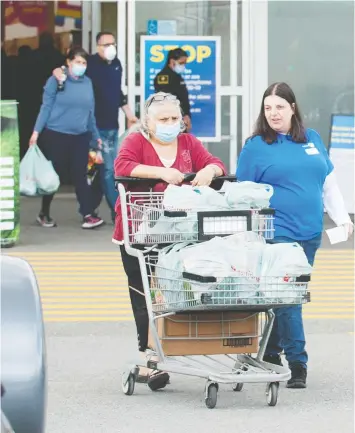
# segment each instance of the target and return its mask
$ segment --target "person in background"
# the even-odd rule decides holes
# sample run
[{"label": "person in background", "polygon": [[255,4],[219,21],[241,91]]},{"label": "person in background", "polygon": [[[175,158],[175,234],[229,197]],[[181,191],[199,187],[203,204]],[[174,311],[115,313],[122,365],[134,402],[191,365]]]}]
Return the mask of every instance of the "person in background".
[{"label": "person in background", "polygon": [[[163,182],[153,188],[153,192],[163,192],[169,184],[178,185],[184,183],[184,173],[197,173],[192,185],[200,186],[205,185],[210,185],[214,177],[221,176],[227,172],[222,162],[207,151],[199,140],[190,134],[180,134],[185,128],[182,118],[180,103],[174,95],[163,93],[157,93],[148,98],[142,118],[142,124],[136,128],[138,132],[132,132],[124,139],[115,162],[115,174],[118,176],[146,178],[148,183],[139,183],[139,191],[149,191],[149,179],[162,179]],[[113,242],[120,244],[122,261],[128,280],[128,286],[135,289],[129,291],[137,330],[139,345],[139,351],[144,354],[148,347],[148,339],[149,321],[145,297],[140,294],[144,292],[138,258],[128,255],[123,244],[123,232],[120,199],[118,199],[116,206],[116,223]],[[165,387],[169,380],[169,376],[166,372],[147,372],[149,385],[153,390]],[[132,186],[132,190],[138,186]]]},{"label": "person in background", "polygon": [[[38,143],[46,158],[51,161],[55,170],[60,177],[63,170],[69,165],[83,220],[82,228],[90,229],[103,225],[103,220],[95,215],[91,199],[91,194],[87,179],[87,171],[89,147],[92,136],[101,146],[94,113],[95,105],[94,94],[91,80],[84,75],[87,65],[87,53],[81,48],[73,48],[67,55],[68,76],[63,90],[59,92],[57,80],[51,76],[45,85],[42,105],[30,141],[30,145]],[[54,195],[47,195],[42,197],[42,208],[37,218],[38,223],[43,227],[52,228],[57,224],[50,216],[50,206]]]},{"label": "person in background", "polygon": [[31,85],[34,89],[35,96],[33,102],[33,109],[36,114],[41,106],[43,88],[51,74],[53,69],[61,66],[65,60],[65,56],[55,47],[55,42],[52,34],[48,32],[42,32],[39,36],[39,46],[33,53],[35,67],[35,71],[30,71],[31,79],[33,76],[33,81]]},{"label": "person in background", "polygon": [[[303,248],[310,265],[313,265],[316,253],[321,244],[323,225],[323,213],[324,207],[337,226],[343,226],[350,236],[353,232],[353,224],[347,212],[333,172],[333,165],[329,159],[326,149],[319,134],[311,129],[305,129],[293,90],[285,83],[280,82],[271,85],[264,93],[259,116],[252,136],[247,140],[238,160],[236,175],[239,181],[250,181],[272,185],[274,192],[270,204],[275,210],[275,236],[271,243],[288,243],[298,242]],[[308,359],[302,317],[302,306],[298,305],[274,310],[276,317],[263,360],[281,366],[280,353],[284,351],[293,376],[287,383],[287,388],[306,388],[307,368]]]},{"label": "person in background", "polygon": [[[103,169],[100,170],[102,188],[106,197],[107,202],[111,210],[113,222],[115,217],[114,209],[118,194],[115,188],[114,175],[114,160],[117,154],[118,140],[118,119],[120,107],[125,112],[129,126],[133,125],[138,120],[133,113],[127,103],[127,99],[122,90],[122,66],[120,61],[117,57],[116,41],[113,34],[109,32],[99,32],[96,38],[97,46],[97,53],[88,57],[88,66],[86,72],[87,76],[91,79],[93,84],[95,97],[95,113],[97,125],[102,142],[102,152],[104,160]],[[59,68],[52,72],[59,82],[62,79],[63,71]]]},{"label": "person in background", "polygon": [[186,52],[180,48],[177,48],[169,51],[165,67],[158,73],[154,80],[154,87],[156,92],[163,92],[175,95],[180,102],[183,115],[183,119],[186,126],[186,132],[190,132],[192,127],[191,120],[191,112],[188,91],[183,78],[181,74],[184,72],[188,56]]}]

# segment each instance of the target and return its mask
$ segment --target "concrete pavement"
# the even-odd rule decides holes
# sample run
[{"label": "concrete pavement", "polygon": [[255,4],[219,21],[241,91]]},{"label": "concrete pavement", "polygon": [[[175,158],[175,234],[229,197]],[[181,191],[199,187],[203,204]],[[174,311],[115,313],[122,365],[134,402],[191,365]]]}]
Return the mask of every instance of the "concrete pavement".
[{"label": "concrete pavement", "polygon": [[[354,432],[353,369],[353,305],[354,269],[353,240],[331,249],[325,239],[317,259],[312,286],[312,302],[305,310],[305,325],[310,359],[308,390],[288,390],[281,386],[278,406],[274,408],[268,407],[265,401],[264,384],[246,385],[241,393],[234,393],[230,387],[221,387],[216,410],[208,410],[204,403],[204,380],[173,376],[169,387],[165,390],[153,393],[146,386],[136,385],[135,395],[128,397],[122,394],[120,384],[121,374],[127,364],[136,360],[136,335],[117,247],[110,242],[112,231],[111,223],[95,231],[82,231],[73,198],[63,196],[54,201],[53,214],[59,224],[58,228],[46,231],[33,223],[39,207],[39,199],[22,199],[22,231],[19,245],[2,253],[24,256],[33,266],[38,277],[46,322],[49,385],[47,433],[128,433],[139,431],[150,433],[177,433],[195,431],[210,433],[229,431],[241,431],[245,433],[333,433],[341,429],[342,433]],[[109,220],[107,209],[103,206],[102,215]]]}]

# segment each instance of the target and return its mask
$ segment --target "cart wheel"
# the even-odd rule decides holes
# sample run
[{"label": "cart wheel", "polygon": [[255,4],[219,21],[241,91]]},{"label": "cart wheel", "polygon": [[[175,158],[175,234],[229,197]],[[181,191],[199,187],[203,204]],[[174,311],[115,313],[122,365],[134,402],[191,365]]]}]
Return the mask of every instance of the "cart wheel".
[{"label": "cart wheel", "polygon": [[218,385],[213,383],[209,385],[207,391],[207,395],[205,399],[205,403],[207,407],[207,408],[211,409],[215,408],[217,401],[218,389]]},{"label": "cart wheel", "polygon": [[244,384],[242,383],[238,383],[234,385],[232,389],[234,390],[232,391],[238,392],[242,391],[243,387]]},{"label": "cart wheel", "polygon": [[135,377],[131,372],[128,377],[128,379],[125,379],[125,376],[122,377],[122,389],[124,393],[124,394],[129,396],[133,395],[135,387]]},{"label": "cart wheel", "polygon": [[266,395],[267,403],[270,406],[276,406],[278,400],[279,384],[280,383],[275,382],[267,385]]}]

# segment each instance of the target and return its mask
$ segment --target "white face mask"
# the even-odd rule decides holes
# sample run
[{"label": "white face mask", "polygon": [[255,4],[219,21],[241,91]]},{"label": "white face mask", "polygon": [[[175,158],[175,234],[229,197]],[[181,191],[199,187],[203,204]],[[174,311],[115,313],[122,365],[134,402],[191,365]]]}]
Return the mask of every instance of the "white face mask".
[{"label": "white face mask", "polygon": [[116,47],[113,45],[109,45],[111,46],[106,47],[104,51],[105,58],[109,61],[111,61],[116,57],[117,53]]}]

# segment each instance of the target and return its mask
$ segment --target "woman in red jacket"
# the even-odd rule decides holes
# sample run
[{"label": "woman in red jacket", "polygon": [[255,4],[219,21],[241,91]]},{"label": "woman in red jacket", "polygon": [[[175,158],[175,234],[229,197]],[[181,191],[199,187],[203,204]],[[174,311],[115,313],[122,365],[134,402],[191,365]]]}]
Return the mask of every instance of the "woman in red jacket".
[{"label": "woman in red jacket", "polygon": [[[189,133],[181,133],[185,128],[182,118],[180,104],[176,97],[170,94],[161,92],[151,96],[146,102],[141,124],[138,131],[128,135],[123,142],[115,162],[115,175],[151,179],[162,179],[165,183],[159,183],[153,188],[153,192],[163,192],[168,184],[181,185],[184,180],[184,173],[198,173],[191,184],[195,186],[210,185],[214,177],[225,175],[226,170],[222,162],[207,151],[199,140]],[[144,293],[143,285],[137,257],[128,255],[123,244],[123,236],[120,198],[116,204],[116,223],[113,242],[120,244],[122,260],[129,286],[135,288],[138,292]],[[135,291],[130,290],[130,297],[138,334],[139,352],[145,352],[148,345],[149,322],[145,298]],[[148,377],[148,383],[152,389],[158,389],[163,387],[169,382],[169,374],[161,372],[155,372]],[[131,187],[130,190],[148,191],[150,186],[140,182],[139,187]]]}]

